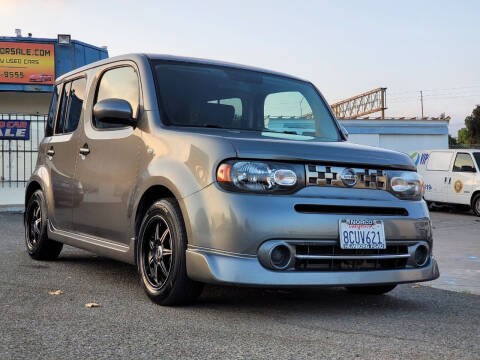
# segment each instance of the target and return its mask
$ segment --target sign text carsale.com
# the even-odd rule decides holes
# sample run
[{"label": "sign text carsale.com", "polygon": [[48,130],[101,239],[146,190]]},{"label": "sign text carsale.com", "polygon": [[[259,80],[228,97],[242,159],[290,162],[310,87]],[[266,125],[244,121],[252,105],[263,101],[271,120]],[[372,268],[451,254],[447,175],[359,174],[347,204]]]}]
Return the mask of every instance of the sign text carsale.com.
[{"label": "sign text carsale.com", "polygon": [[54,44],[34,43],[6,42],[0,42],[0,83],[41,84],[53,84],[55,80],[55,65]]}]

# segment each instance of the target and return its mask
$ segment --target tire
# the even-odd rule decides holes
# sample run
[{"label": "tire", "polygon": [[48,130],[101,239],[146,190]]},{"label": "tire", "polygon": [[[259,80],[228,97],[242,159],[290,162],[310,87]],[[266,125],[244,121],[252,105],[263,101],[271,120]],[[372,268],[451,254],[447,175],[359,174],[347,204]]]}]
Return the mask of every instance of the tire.
[{"label": "tire", "polygon": [[26,208],[24,220],[25,232],[25,243],[28,254],[35,260],[55,260],[59,255],[63,247],[63,244],[49,239],[47,233],[47,207],[45,198],[43,192],[40,190],[36,190],[31,196],[28,201]]},{"label": "tire", "polygon": [[479,217],[480,217],[480,194],[476,194],[472,201],[472,209],[475,215]]},{"label": "tire", "polygon": [[346,289],[350,292],[359,294],[380,295],[387,293],[394,289],[397,285],[383,285],[381,286],[368,286],[350,287],[346,287]]},{"label": "tire", "polygon": [[182,216],[177,202],[173,199],[163,199],[154,203],[147,211],[142,221],[136,245],[136,258],[138,273],[142,286],[151,300],[161,305],[171,306],[191,303],[200,295],[203,288],[203,284],[190,280],[186,272],[186,250],[187,238]]}]

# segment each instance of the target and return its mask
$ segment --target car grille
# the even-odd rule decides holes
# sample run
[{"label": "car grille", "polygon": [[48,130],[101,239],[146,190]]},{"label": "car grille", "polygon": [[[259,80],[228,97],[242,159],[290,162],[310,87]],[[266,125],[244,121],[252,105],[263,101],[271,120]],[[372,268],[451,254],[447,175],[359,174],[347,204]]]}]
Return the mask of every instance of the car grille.
[{"label": "car grille", "polygon": [[338,244],[322,243],[315,243],[293,244],[296,248],[295,257],[295,270],[300,271],[358,271],[379,270],[402,269],[406,267],[409,256],[408,247],[406,244],[388,244],[386,249],[365,250],[363,249],[341,249]]},{"label": "car grille", "polygon": [[353,172],[356,176],[356,180],[355,184],[349,187],[356,188],[387,190],[387,174],[385,170],[379,169],[371,169],[355,168],[331,166],[317,165],[307,164],[309,165],[305,165],[306,172],[307,186],[322,186],[343,187],[347,187],[342,180],[342,173],[349,170]]}]

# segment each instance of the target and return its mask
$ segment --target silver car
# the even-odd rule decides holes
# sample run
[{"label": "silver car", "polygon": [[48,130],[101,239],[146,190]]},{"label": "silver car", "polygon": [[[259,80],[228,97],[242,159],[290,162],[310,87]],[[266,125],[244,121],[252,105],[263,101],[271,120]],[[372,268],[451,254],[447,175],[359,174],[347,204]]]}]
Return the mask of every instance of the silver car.
[{"label": "silver car", "polygon": [[149,297],[161,305],[188,303],[200,294],[203,283],[272,287],[344,286],[350,291],[377,294],[387,293],[400,283],[432,280],[440,275],[432,253],[432,233],[428,210],[422,198],[425,185],[406,154],[347,143],[347,132],[339,125],[322,95],[311,83],[291,76],[261,69],[220,62],[160,55],[133,54],[109,59],[80,68],[57,79],[37,164],[26,189],[25,232],[27,251],[33,259],[54,260],[67,244],[136,265],[141,283]]}]

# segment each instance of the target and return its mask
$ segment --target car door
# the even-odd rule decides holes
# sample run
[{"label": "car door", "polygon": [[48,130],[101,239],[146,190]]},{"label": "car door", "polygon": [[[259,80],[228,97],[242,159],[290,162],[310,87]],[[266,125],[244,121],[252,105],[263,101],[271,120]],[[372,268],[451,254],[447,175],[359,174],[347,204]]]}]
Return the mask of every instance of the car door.
[{"label": "car door", "polygon": [[138,173],[139,151],[141,140],[141,133],[139,129],[119,124],[104,123],[95,119],[93,115],[93,108],[97,101],[112,98],[123,99],[129,102],[133,110],[134,118],[138,117],[140,102],[140,87],[136,69],[131,64],[123,64],[112,68],[103,69],[97,76],[90,88],[89,104],[77,153],[78,162],[77,166],[76,177],[78,184],[75,196],[80,200],[74,205],[73,215],[74,227],[76,232],[112,241],[128,244],[129,220],[131,213],[130,199],[135,187]]},{"label": "car door", "polygon": [[[82,113],[82,106],[85,93],[85,79],[81,78],[73,81],[69,81],[56,88],[55,95],[60,101],[52,100],[52,106],[57,106],[56,116],[53,113],[53,109],[50,110],[50,116],[55,116],[53,120],[49,118],[49,122],[55,124],[46,130],[50,133],[45,145],[48,167],[50,170],[53,198],[53,214],[49,214],[49,218],[55,228],[66,230],[72,230],[72,191],[74,184],[76,157],[77,140],[75,130]],[[75,97],[79,99],[76,108],[72,107],[72,90]],[[58,101],[58,106],[54,103]]]},{"label": "car door", "polygon": [[449,176],[448,187],[448,201],[452,203],[470,205],[471,198],[476,179],[476,168],[472,157],[470,153],[458,151],[456,154],[452,170]]},{"label": "car door", "polygon": [[449,170],[453,155],[453,151],[432,151],[429,156],[426,165],[424,174],[424,181],[426,185],[426,190],[424,198],[429,201],[443,202],[447,202],[446,195],[448,186]]}]

